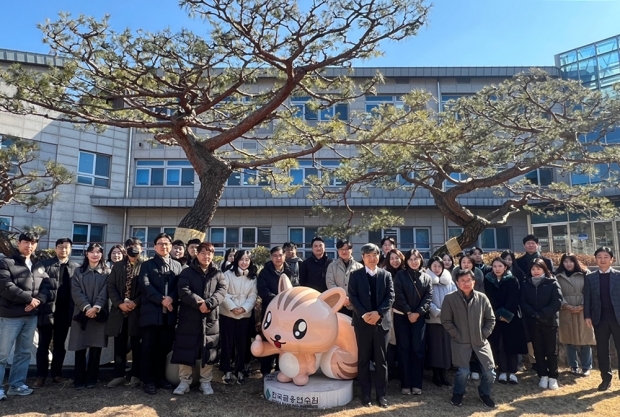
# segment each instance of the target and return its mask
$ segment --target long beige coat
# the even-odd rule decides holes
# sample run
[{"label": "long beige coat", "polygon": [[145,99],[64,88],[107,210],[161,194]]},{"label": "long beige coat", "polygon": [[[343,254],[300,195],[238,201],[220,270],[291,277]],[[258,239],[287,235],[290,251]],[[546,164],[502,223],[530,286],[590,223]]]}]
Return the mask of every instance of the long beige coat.
[{"label": "long beige coat", "polygon": [[596,345],[596,342],[593,328],[590,328],[585,324],[583,311],[577,314],[572,313],[568,310],[564,309],[564,305],[579,306],[583,306],[584,302],[583,290],[585,279],[583,274],[575,272],[569,277],[563,272],[556,275],[559,284],[563,295],[563,305],[560,311],[559,324],[559,340],[561,343],[575,345]]},{"label": "long beige coat", "polygon": [[474,297],[468,304],[465,300],[462,292],[458,290],[446,295],[443,301],[441,313],[441,323],[451,337],[452,361],[455,366],[468,368],[472,352],[476,354],[484,370],[491,369],[495,367],[492,351],[487,338],[492,332],[495,325],[495,316],[489,300],[484,293],[474,291]]}]

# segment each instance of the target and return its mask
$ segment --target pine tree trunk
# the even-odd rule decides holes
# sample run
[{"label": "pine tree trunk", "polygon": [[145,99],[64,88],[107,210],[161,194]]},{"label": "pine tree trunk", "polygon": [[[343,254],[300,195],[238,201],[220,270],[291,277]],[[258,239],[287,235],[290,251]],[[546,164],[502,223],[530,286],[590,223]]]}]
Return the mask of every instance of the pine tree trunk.
[{"label": "pine tree trunk", "polygon": [[[457,241],[462,250],[470,249],[477,242],[478,238],[482,232],[487,228],[486,224],[480,220],[476,218],[465,226],[461,235],[457,237]],[[433,256],[442,256],[449,252],[445,243],[433,253]]]}]

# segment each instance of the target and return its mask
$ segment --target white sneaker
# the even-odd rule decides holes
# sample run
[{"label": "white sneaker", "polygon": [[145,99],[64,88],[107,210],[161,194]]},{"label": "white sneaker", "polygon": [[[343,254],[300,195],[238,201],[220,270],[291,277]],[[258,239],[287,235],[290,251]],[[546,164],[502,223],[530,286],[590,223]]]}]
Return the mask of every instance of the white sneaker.
[{"label": "white sneaker", "polygon": [[514,385],[518,384],[518,379],[516,375],[514,374],[510,374],[509,377],[509,381],[507,381],[511,384],[515,384]]},{"label": "white sneaker", "polygon": [[7,400],[7,396],[5,394],[4,390],[0,389],[0,401],[3,401]]},{"label": "white sneaker", "polygon": [[558,384],[557,379],[553,378],[549,378],[548,383],[548,388],[552,390],[556,390],[559,389],[559,385]]},{"label": "white sneaker", "polygon": [[173,392],[173,394],[178,395],[183,395],[189,392],[190,390],[190,386],[188,382],[182,381],[181,381],[177,387]]},{"label": "white sneaker", "polygon": [[540,378],[539,387],[543,389],[547,389],[549,384],[549,378],[546,376],[544,376]]},{"label": "white sneaker", "polygon": [[210,395],[214,394],[214,392],[211,386],[210,382],[204,382],[200,384],[200,386],[199,390],[203,392],[204,395]]},{"label": "white sneaker", "polygon": [[480,378],[480,377],[479,373],[475,372],[471,372],[470,377],[473,380],[479,380]]},{"label": "white sneaker", "polygon": [[501,383],[507,383],[507,374],[505,373],[501,373],[498,378],[498,382]]}]

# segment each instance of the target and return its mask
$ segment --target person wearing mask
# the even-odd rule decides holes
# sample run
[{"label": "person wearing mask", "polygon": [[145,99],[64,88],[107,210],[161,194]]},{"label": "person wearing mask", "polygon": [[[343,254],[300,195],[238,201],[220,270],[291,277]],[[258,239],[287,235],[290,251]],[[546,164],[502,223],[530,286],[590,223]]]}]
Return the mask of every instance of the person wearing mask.
[{"label": "person wearing mask", "polygon": [[387,408],[386,390],[388,379],[386,355],[388,340],[388,334],[391,323],[390,309],[394,301],[394,286],[390,273],[378,267],[380,250],[375,244],[368,243],[361,247],[362,259],[365,267],[351,273],[348,288],[348,295],[353,308],[352,324],[354,328],[358,350],[358,374],[357,378],[360,385],[362,396],[362,404],[367,407],[372,406],[371,399],[371,392],[372,384],[370,366],[372,360],[375,364],[375,373],[374,377],[376,398],[380,407]]},{"label": "person wearing mask", "polygon": [[172,259],[177,261],[183,266],[187,265],[188,261],[186,255],[186,247],[185,243],[181,240],[175,240],[172,244],[172,249],[170,255]]},{"label": "person wearing mask", "polygon": [[[352,244],[347,240],[339,240],[336,245],[338,252],[338,259],[328,265],[326,275],[326,284],[328,289],[338,287],[342,288],[347,292],[350,275],[353,272],[364,267],[360,263],[354,260],[352,254]],[[340,311],[340,312],[351,317],[352,315],[352,307],[348,297]]]},{"label": "person wearing mask", "polygon": [[312,254],[301,263],[299,278],[300,285],[312,288],[322,293],[327,290],[326,279],[326,272],[329,265],[333,260],[328,257],[325,251],[325,244],[323,239],[317,236],[313,238],[311,243],[312,249]]},{"label": "person wearing mask", "polygon": [[[233,262],[230,267],[224,274],[227,288],[225,297],[220,306],[221,344],[220,370],[224,373],[223,380],[224,384],[232,384],[235,377],[237,384],[245,384],[245,375],[247,336],[252,314],[257,297],[257,268],[251,260],[251,252],[247,250],[241,250],[236,252]],[[230,362],[234,359],[235,364],[234,375]]]},{"label": "person wearing mask", "polygon": [[[31,356],[31,350],[38,319],[38,308],[44,304],[53,297],[50,281],[43,267],[34,254],[38,244],[39,238],[38,234],[30,232],[20,234],[18,239],[17,248],[10,257],[0,259],[0,401],[6,400],[8,396],[23,396],[32,394],[33,389],[25,385]],[[9,389],[5,395],[3,383],[9,355],[14,349],[13,360],[8,379]]]},{"label": "person wearing mask", "polygon": [[291,282],[294,287],[299,285],[300,264],[304,261],[296,255],[297,246],[292,242],[285,242],[282,247],[284,251],[285,255],[285,261],[289,266],[293,275],[290,278]]},{"label": "person wearing mask", "polygon": [[130,387],[136,387],[140,385],[141,339],[141,333],[139,324],[140,296],[138,289],[138,276],[142,262],[140,255],[142,251],[142,242],[136,238],[129,238],[125,243],[127,257],[122,261],[115,263],[107,280],[107,291],[111,303],[110,316],[106,324],[106,335],[114,338],[114,362],[113,379],[107,384],[107,388],[113,388],[125,383],[125,369],[130,345],[132,354],[132,361]]},{"label": "person wearing mask", "polygon": [[[269,304],[278,293],[278,285],[280,277],[283,274],[290,277],[291,269],[285,261],[283,249],[279,245],[270,249],[270,261],[267,261],[264,267],[259,273],[257,281],[257,288],[258,294],[262,301],[262,312],[266,311]],[[271,373],[274,361],[277,361],[278,355],[273,355],[260,358],[261,366],[261,372],[264,377]],[[263,316],[260,321],[262,324]]]},{"label": "person wearing mask", "polygon": [[525,252],[522,256],[516,259],[517,266],[523,271],[526,277],[530,277],[530,264],[533,259],[540,258],[544,261],[550,273],[553,274],[554,268],[552,261],[549,258],[545,257],[540,253],[539,240],[535,235],[529,234],[522,239]]},{"label": "person wearing mask", "polygon": [[405,395],[414,394],[419,396],[422,392],[422,384],[425,360],[426,344],[426,326],[425,317],[430,308],[433,292],[432,288],[431,277],[424,271],[422,255],[416,248],[405,253],[405,269],[398,272],[394,280],[395,300],[393,304],[395,337],[397,344],[401,382],[401,393]]},{"label": "person wearing mask", "polygon": [[49,350],[52,340],[54,340],[52,353],[51,368],[52,382],[57,383],[65,382],[66,378],[62,377],[62,369],[66,353],[65,344],[71,324],[73,313],[73,301],[71,295],[71,279],[79,265],[79,264],[70,260],[72,241],[68,238],[61,238],[56,241],[55,251],[56,256],[41,262],[50,280],[51,289],[54,296],[54,300],[39,306],[38,325],[39,342],[36,355],[37,371],[37,378],[31,387],[36,388],[43,387],[48,374],[50,365],[49,356]]},{"label": "person wearing mask", "polygon": [[592,356],[592,345],[597,345],[593,329],[587,326],[584,317],[584,297],[583,293],[585,282],[585,276],[589,272],[586,266],[579,261],[574,253],[563,254],[556,272],[556,276],[562,292],[563,299],[559,319],[559,341],[565,345],[568,363],[573,374],[589,376],[593,361]]},{"label": "person wearing mask", "polygon": [[518,355],[527,353],[527,346],[524,328],[520,315],[520,286],[518,280],[513,276],[503,258],[499,257],[494,259],[491,266],[493,271],[485,275],[485,293],[491,304],[496,318],[496,324],[491,335],[488,337],[499,373],[498,382],[504,384],[518,384],[518,379],[516,375],[518,366]]},{"label": "person wearing mask", "polygon": [[106,268],[111,269],[114,263],[122,261],[127,256],[125,248],[121,245],[114,245],[110,250],[107,257],[106,262]]},{"label": "person wearing mask", "polygon": [[173,393],[178,396],[189,392],[192,381],[192,373],[197,360],[201,357],[200,380],[200,391],[205,395],[212,395],[214,392],[211,386],[213,365],[217,360],[217,356],[219,345],[219,307],[223,301],[226,294],[226,279],[218,267],[212,262],[214,255],[214,246],[208,242],[203,242],[198,245],[196,252],[196,257],[180,274],[178,278],[178,295],[180,299],[179,318],[176,330],[176,336],[172,352],[171,363],[180,365],[178,373],[180,382]]},{"label": "person wearing mask", "polygon": [[474,247],[469,251],[469,255],[473,258],[475,267],[481,271],[484,276],[492,271],[490,266],[485,264],[483,258],[484,251],[479,247]]},{"label": "person wearing mask", "polygon": [[201,240],[196,238],[197,239],[190,239],[187,243],[186,258],[188,263],[195,259],[196,255],[196,251],[198,246],[202,241]]},{"label": "person wearing mask", "polygon": [[587,275],[585,279],[584,294],[584,312],[585,322],[587,326],[594,329],[597,345],[597,355],[602,381],[598,388],[599,391],[605,391],[610,388],[612,380],[612,374],[611,359],[609,354],[611,337],[613,337],[618,357],[620,357],[620,271],[612,268],[614,260],[614,253],[610,247],[600,247],[594,253],[598,267],[597,271]]},{"label": "person wearing mask", "polygon": [[540,379],[539,387],[545,389],[558,390],[557,332],[559,324],[559,312],[563,300],[560,286],[549,270],[545,261],[540,258],[535,258],[530,262],[529,275],[524,282],[521,292],[521,308],[533,346],[537,373]]},{"label": "person wearing mask", "polygon": [[446,376],[446,370],[452,366],[451,345],[451,338],[449,334],[441,324],[441,310],[445,296],[457,290],[457,288],[452,279],[451,273],[444,266],[444,259],[438,257],[434,257],[429,260],[427,272],[431,279],[432,287],[432,298],[426,320],[427,326],[426,338],[427,352],[426,364],[431,367],[433,374],[432,380],[435,385],[440,386],[451,386]]},{"label": "person wearing mask", "polygon": [[235,248],[229,248],[225,253],[224,258],[220,266],[220,271],[224,272],[229,269],[230,265],[233,263],[235,255],[237,251]]},{"label": "person wearing mask", "polygon": [[88,247],[82,265],[75,271],[72,281],[72,296],[74,304],[74,315],[70,331],[68,349],[75,352],[74,388],[78,390],[95,387],[98,379],[99,365],[102,348],[107,347],[108,338],[105,334],[106,321],[109,315],[107,287],[107,279],[109,272],[104,259],[103,247],[97,243],[91,243]]},{"label": "person wearing mask", "polygon": [[470,358],[475,355],[482,368],[482,378],[478,388],[478,394],[480,399],[486,407],[495,408],[495,403],[491,397],[491,391],[495,375],[494,371],[495,365],[490,345],[487,339],[491,335],[496,321],[491,304],[485,294],[474,290],[475,282],[474,273],[469,268],[458,271],[457,280],[458,290],[445,296],[440,317],[442,324],[451,337],[452,363],[458,367],[455,377],[451,404],[455,406],[461,406],[466,389],[467,379],[470,373]]},{"label": "person wearing mask", "polygon": [[183,269],[180,263],[170,258],[170,251],[172,247],[172,239],[167,233],[161,233],[154,238],[155,256],[141,264],[138,279],[138,287],[140,294],[140,306],[139,323],[142,336],[140,371],[144,392],[151,395],[156,394],[157,388],[171,389],[172,385],[165,379],[166,358],[172,347],[177,319],[178,290],[177,286],[178,276]]},{"label": "person wearing mask", "polygon": [[393,249],[396,249],[396,243],[394,238],[390,236],[384,236],[381,240],[380,245],[381,249],[381,253],[379,261],[379,265],[385,264],[384,263],[388,253],[389,252]]}]

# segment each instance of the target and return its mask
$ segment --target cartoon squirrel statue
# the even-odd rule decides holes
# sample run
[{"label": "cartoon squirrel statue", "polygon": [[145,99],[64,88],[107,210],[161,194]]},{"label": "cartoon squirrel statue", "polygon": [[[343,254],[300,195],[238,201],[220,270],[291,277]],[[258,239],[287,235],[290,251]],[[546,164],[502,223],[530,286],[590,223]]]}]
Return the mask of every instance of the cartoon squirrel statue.
[{"label": "cartoon squirrel statue", "polygon": [[332,288],[322,293],[307,287],[293,287],[289,278],[283,273],[278,284],[279,293],[266,308],[262,325],[263,338],[259,334],[251,346],[252,355],[261,357],[279,354],[279,363],[280,371],[277,376],[278,382],[292,382],[297,385],[302,386],[307,384],[309,377],[320,368],[324,375],[336,379],[354,379],[357,375],[358,351],[354,331],[349,317],[338,312],[346,300],[346,291],[341,288]]}]

